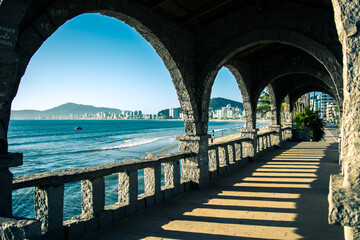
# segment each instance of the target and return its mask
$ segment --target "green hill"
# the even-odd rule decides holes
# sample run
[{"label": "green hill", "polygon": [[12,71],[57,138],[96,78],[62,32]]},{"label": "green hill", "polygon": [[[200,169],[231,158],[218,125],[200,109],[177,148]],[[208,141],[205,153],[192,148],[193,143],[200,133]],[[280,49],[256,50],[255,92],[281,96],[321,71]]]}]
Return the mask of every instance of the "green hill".
[{"label": "green hill", "polygon": [[215,110],[223,108],[221,107],[225,107],[229,104],[233,107],[237,107],[242,111],[244,110],[243,105],[241,102],[239,102],[232,100],[219,97],[215,98],[210,99],[209,110]]}]

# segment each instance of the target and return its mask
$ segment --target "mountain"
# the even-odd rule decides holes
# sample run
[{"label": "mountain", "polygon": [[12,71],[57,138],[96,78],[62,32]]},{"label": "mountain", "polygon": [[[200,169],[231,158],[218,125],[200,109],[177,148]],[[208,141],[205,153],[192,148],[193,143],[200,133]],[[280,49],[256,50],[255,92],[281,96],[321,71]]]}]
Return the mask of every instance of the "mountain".
[{"label": "mountain", "polygon": [[121,110],[113,108],[95,107],[90,105],[86,105],[71,103],[67,103],[44,111],[32,110],[15,110],[11,111],[11,119],[16,120],[43,119],[49,118],[53,116],[65,116],[72,115],[91,114],[95,114],[101,112],[110,112],[120,114]]},{"label": "mountain", "polygon": [[219,97],[215,98],[210,99],[209,109],[211,110],[215,110],[220,109],[223,107],[225,107],[229,104],[233,107],[237,107],[242,111],[244,110],[243,105],[243,103],[232,100]]}]

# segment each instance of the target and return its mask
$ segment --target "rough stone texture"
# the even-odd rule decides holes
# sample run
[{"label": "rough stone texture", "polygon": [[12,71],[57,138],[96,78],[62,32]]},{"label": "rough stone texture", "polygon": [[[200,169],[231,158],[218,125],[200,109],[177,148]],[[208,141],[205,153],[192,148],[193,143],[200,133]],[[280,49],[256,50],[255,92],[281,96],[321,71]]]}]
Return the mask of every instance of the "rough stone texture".
[{"label": "rough stone texture", "polygon": [[119,203],[135,204],[137,200],[138,196],[138,175],[137,171],[130,171],[132,172],[127,172],[119,173],[118,176],[119,176],[118,181],[118,191],[119,191],[118,195]]},{"label": "rough stone texture", "polygon": [[63,233],[62,229],[63,225],[63,212],[64,190],[64,184],[59,186],[43,187],[35,187],[34,194],[34,199],[35,215],[36,219],[41,222],[41,228],[42,232],[48,234],[57,238],[61,238]]},{"label": "rough stone texture", "polygon": [[102,178],[83,180],[81,181],[82,209],[82,214],[88,214],[93,215],[98,213],[104,210],[105,200],[105,181],[103,177],[100,177]]},{"label": "rough stone texture", "polygon": [[343,184],[344,178],[340,175],[332,175],[330,178],[330,187],[328,201],[329,199],[329,224],[337,224],[350,227],[359,228],[360,226],[360,191],[352,191],[344,186],[343,188]]},{"label": "rough stone texture", "polygon": [[179,135],[181,136],[176,136],[176,139],[179,140],[179,152],[184,152],[191,151],[197,154],[195,157],[185,158],[182,161],[182,181],[191,181],[194,188],[198,188],[202,186],[207,184],[209,180],[209,173],[208,168],[209,170],[208,149],[208,139],[211,135],[195,136],[185,136]]},{"label": "rough stone texture", "polygon": [[211,149],[208,151],[209,159],[209,170],[216,170],[217,168],[218,157],[217,154],[217,149]]},{"label": "rough stone texture", "polygon": [[233,164],[236,160],[235,151],[235,145],[233,144],[229,144],[227,147],[228,156],[229,162],[229,164]]},{"label": "rough stone texture", "polygon": [[239,161],[243,158],[242,143],[234,143],[235,151],[235,161]]},{"label": "rough stone texture", "polygon": [[150,195],[159,194],[161,190],[161,166],[160,165],[150,168],[145,168],[144,171],[144,186],[145,194]]},{"label": "rough stone texture", "polygon": [[243,157],[245,157],[254,158],[257,152],[257,133],[258,129],[243,129],[241,130],[240,131],[240,137],[246,138],[250,138],[252,140],[248,142],[246,141],[245,141],[242,143],[243,147]]},{"label": "rough stone texture", "polygon": [[[342,165],[343,181],[339,178],[333,178],[334,185],[339,185],[343,187],[337,189],[332,184],[329,195],[329,205],[334,206],[332,209],[341,209],[354,211],[355,215],[350,214],[345,218],[341,212],[331,211],[330,216],[335,214],[337,218],[330,218],[329,220],[340,223],[345,226],[345,235],[346,239],[360,239],[359,229],[353,228],[354,226],[359,227],[359,212],[358,207],[360,204],[359,194],[360,180],[360,169],[359,165],[360,153],[360,119],[359,115],[360,103],[360,57],[359,53],[360,45],[359,25],[360,21],[360,4],[359,0],[352,1],[338,0],[332,0],[334,11],[335,21],[339,39],[342,45],[343,57],[343,93],[344,97],[343,110],[341,123],[341,152],[340,161]],[[344,193],[346,199],[340,200]],[[336,179],[341,182],[336,184]],[[330,196],[331,192],[335,193]],[[335,203],[339,204],[337,207]]]},{"label": "rough stone texture", "polygon": [[179,161],[174,162],[164,163],[164,174],[165,186],[166,188],[171,187],[179,188],[180,184],[180,166]]},{"label": "rough stone texture", "polygon": [[270,131],[273,131],[270,136],[271,140],[270,139],[271,143],[271,146],[277,145],[275,146],[280,146],[281,140],[282,142],[281,136],[282,138],[281,131],[281,125],[270,125],[269,127]]},{"label": "rough stone texture", "polygon": [[40,222],[35,220],[12,218],[8,218],[0,217],[0,238],[3,240],[8,240],[29,239],[36,239],[41,237],[41,224]]}]

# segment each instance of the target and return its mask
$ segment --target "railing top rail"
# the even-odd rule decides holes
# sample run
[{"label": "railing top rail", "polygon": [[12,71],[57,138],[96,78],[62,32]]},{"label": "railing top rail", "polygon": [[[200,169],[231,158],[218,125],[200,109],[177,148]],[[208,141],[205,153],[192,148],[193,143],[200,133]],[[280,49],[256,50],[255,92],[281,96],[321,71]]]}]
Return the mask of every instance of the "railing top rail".
[{"label": "railing top rail", "polygon": [[176,153],[163,154],[158,156],[146,158],[136,159],[120,162],[111,163],[94,166],[85,167],[49,172],[20,176],[14,178],[13,183],[13,190],[29,187],[42,186],[54,186],[61,185],[67,183],[79,181],[87,179],[94,179],[105,176],[120,172],[134,171],[146,168],[162,164],[160,163],[173,162],[185,158],[190,157],[196,154],[192,152],[174,152]]},{"label": "railing top rail", "polygon": [[271,133],[276,133],[276,131],[275,130],[271,130],[265,129],[267,130],[259,131],[257,135],[259,137],[266,135],[273,134]]},{"label": "railing top rail", "polygon": [[209,150],[212,150],[217,148],[218,147],[223,147],[227,145],[241,142],[251,141],[251,139],[250,138],[238,137],[236,138],[235,138],[229,141],[223,142],[214,143],[210,145],[209,146]]}]

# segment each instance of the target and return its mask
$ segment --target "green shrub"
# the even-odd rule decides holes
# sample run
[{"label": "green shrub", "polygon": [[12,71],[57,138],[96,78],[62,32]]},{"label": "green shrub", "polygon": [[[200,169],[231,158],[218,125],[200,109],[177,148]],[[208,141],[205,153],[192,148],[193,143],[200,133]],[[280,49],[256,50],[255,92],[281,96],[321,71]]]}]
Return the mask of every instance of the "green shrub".
[{"label": "green shrub", "polygon": [[323,138],[325,134],[324,129],[324,124],[323,120],[319,118],[318,113],[318,111],[313,111],[309,109],[311,108],[307,108],[302,112],[300,112],[296,111],[293,120],[293,125],[294,129],[310,129],[310,136],[312,141],[319,141]]}]

